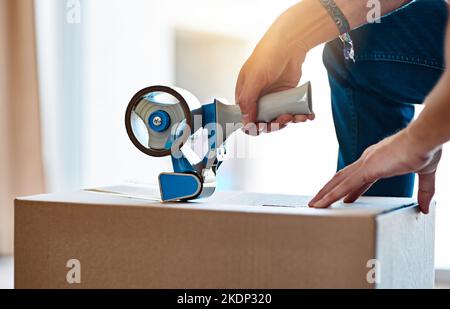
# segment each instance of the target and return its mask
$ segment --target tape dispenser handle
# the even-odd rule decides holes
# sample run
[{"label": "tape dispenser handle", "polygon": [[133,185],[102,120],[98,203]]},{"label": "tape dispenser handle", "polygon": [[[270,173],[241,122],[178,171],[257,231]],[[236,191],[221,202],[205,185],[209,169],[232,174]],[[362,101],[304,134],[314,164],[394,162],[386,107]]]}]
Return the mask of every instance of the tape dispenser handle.
[{"label": "tape dispenser handle", "polygon": [[312,98],[311,83],[308,82],[298,87],[286,90],[281,92],[271,93],[260,98],[258,103],[257,122],[269,122],[274,120],[279,116],[284,114],[301,115],[313,114],[312,103]]}]

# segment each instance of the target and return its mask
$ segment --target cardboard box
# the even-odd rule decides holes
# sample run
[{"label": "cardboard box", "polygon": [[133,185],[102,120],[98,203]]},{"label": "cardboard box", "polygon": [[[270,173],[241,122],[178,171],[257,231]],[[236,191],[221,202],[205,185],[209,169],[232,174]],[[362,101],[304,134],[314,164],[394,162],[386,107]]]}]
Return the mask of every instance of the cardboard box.
[{"label": "cardboard box", "polygon": [[133,187],[109,188],[123,194],[112,194],[88,191],[43,195],[17,199],[15,203],[15,288],[22,288],[433,288],[434,281],[434,204],[429,215],[420,214],[414,200],[395,198],[364,198],[350,206],[339,204],[330,209],[320,210],[306,208],[308,198],[298,196],[258,194],[220,191],[208,200],[179,204],[163,204],[153,199],[144,199]]}]

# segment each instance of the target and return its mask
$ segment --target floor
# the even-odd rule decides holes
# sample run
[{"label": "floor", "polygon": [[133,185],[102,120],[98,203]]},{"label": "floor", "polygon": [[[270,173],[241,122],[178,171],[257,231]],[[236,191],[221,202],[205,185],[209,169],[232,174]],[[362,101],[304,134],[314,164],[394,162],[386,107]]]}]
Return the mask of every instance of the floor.
[{"label": "floor", "polygon": [[0,289],[12,289],[13,287],[13,258],[11,257],[0,257]]},{"label": "floor", "polygon": [[[0,289],[13,289],[13,257],[0,257]],[[435,288],[440,289],[450,289],[450,271],[439,271],[439,269],[436,273],[436,284]]]},{"label": "floor", "polygon": [[436,274],[435,275],[436,279],[435,288],[440,289],[450,289],[450,270],[436,270]]}]

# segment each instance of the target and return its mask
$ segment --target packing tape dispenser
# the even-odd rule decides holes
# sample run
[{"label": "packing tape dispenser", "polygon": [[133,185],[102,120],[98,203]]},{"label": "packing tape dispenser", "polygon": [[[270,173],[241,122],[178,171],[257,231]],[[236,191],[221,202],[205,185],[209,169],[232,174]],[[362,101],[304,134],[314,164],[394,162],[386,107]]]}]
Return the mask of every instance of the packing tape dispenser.
[{"label": "packing tape dispenser", "polygon": [[[125,118],[126,130],[131,141],[140,151],[150,156],[157,157],[171,156],[173,168],[173,172],[159,174],[159,184],[162,201],[184,201],[211,196],[214,192],[216,185],[216,172],[222,161],[217,158],[223,150],[224,141],[234,132],[242,127],[241,116],[241,111],[238,105],[225,104],[216,99],[211,103],[203,104],[191,93],[181,88],[162,86],[151,86],[140,91],[134,95],[127,108]],[[299,87],[263,96],[258,103],[257,122],[270,122],[282,114],[305,115],[313,113],[312,107],[311,85],[309,82]],[[200,137],[203,141],[200,153],[193,146]]]}]

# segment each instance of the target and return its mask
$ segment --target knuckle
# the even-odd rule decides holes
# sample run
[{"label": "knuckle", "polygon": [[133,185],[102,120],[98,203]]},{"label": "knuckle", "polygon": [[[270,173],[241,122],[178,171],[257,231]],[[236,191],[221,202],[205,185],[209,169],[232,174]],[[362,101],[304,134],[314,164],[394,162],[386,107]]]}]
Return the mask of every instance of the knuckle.
[{"label": "knuckle", "polygon": [[[372,156],[368,155],[363,161],[361,165],[362,175],[363,181],[365,184],[372,183],[381,178],[382,177],[380,169],[379,168],[378,169],[376,163],[374,166],[374,164]],[[373,169],[373,166],[377,167]]]},{"label": "knuckle", "polygon": [[435,188],[419,188],[419,192],[423,194],[429,195],[433,196],[435,193]]},{"label": "knuckle", "polygon": [[378,174],[370,171],[364,170],[363,176],[363,180],[364,184],[367,184],[375,182],[376,180],[380,178]]}]

